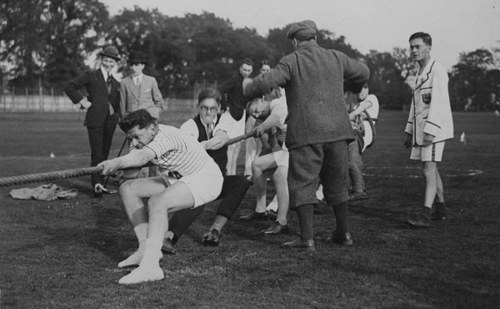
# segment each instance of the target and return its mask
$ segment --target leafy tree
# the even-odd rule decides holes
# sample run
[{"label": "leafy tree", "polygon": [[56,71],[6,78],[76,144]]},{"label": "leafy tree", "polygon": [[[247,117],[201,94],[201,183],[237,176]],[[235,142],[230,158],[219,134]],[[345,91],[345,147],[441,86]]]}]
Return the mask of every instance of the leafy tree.
[{"label": "leafy tree", "polygon": [[390,52],[379,52],[371,50],[365,57],[367,64],[371,71],[370,82],[370,92],[376,94],[383,108],[397,109],[401,109],[404,104],[411,101],[411,97],[408,91],[408,87],[404,83],[405,79],[402,71],[403,65],[397,61],[395,57]]},{"label": "leafy tree", "polygon": [[49,1],[39,0],[32,1],[26,0],[5,0],[0,3],[1,20],[0,25],[0,60],[9,62],[13,67],[10,73],[14,85],[19,84],[31,86],[38,85],[39,78],[43,77],[45,82],[49,85],[58,85],[81,70],[84,66],[84,59],[89,55],[85,52],[95,49],[97,40],[103,21],[107,19],[108,14],[103,4],[96,0],[53,0]]},{"label": "leafy tree", "polygon": [[44,43],[40,39],[43,35],[43,31],[40,27],[40,20],[44,7],[44,0],[38,0],[32,1],[26,0],[5,0],[0,2],[0,61],[9,62],[12,68],[8,73],[10,77],[29,84],[34,84],[41,72],[39,63],[36,61],[41,57],[39,52],[43,47]]},{"label": "leafy tree", "polygon": [[499,94],[500,88],[498,82],[499,73],[495,66],[495,60],[492,53],[486,49],[478,49],[468,53],[461,53],[459,57],[459,62],[453,66],[451,74],[450,83],[452,101],[454,109],[471,109],[477,111],[490,110],[491,93]]}]

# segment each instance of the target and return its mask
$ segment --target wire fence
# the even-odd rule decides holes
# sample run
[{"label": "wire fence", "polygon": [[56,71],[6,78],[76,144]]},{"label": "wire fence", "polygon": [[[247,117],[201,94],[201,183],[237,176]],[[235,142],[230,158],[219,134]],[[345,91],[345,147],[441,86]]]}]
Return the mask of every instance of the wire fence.
[{"label": "wire fence", "polygon": [[[71,100],[67,97],[62,89],[54,88],[46,88],[11,87],[0,89],[0,111],[5,112],[76,112],[81,107],[77,104],[73,104]],[[216,87],[216,84],[196,83],[192,88],[181,96],[188,99],[164,98],[163,106],[164,110],[190,110],[196,108],[197,96],[202,89],[208,87]]]}]

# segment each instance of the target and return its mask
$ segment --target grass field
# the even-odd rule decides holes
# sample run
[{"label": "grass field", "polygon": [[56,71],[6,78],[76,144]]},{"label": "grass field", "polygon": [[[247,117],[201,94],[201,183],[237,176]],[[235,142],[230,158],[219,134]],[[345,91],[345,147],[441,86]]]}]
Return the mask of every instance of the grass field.
[{"label": "grass field", "polygon": [[[116,264],[136,248],[136,241],[118,196],[110,195],[98,200],[90,197],[89,177],[68,179],[56,182],[65,188],[76,188],[80,194],[74,199],[47,202],[14,200],[7,195],[14,187],[0,188],[0,308],[455,308],[500,308],[500,302],[500,118],[490,114],[454,113],[456,139],[446,143],[444,161],[440,166],[449,212],[449,221],[434,224],[429,230],[410,229],[403,221],[423,203],[423,181],[418,163],[410,162],[408,151],[402,147],[406,112],[382,111],[377,126],[378,136],[375,145],[365,153],[366,179],[370,200],[350,204],[350,229],[356,245],[347,248],[331,245],[322,240],[334,229],[332,210],[315,216],[316,254],[309,254],[281,249],[278,244],[296,237],[292,234],[266,238],[258,232],[270,223],[242,223],[235,218],[226,226],[220,247],[208,248],[201,246],[201,235],[207,230],[215,213],[215,207],[208,207],[177,245],[178,255],[164,257],[161,264],[167,277],[162,281],[131,286],[119,286],[116,281],[130,271],[117,269]],[[51,171],[88,166],[90,159],[86,130],[82,125],[83,113],[0,113],[0,177]],[[193,112],[167,112],[162,122],[177,126]],[[239,212],[249,211],[256,202],[251,188]],[[116,156],[124,137],[123,133],[117,131],[111,155]],[[299,232],[296,213],[290,213],[291,234]],[[467,148],[458,141],[458,135],[466,131]],[[40,184],[29,184],[24,187],[34,187]]]}]

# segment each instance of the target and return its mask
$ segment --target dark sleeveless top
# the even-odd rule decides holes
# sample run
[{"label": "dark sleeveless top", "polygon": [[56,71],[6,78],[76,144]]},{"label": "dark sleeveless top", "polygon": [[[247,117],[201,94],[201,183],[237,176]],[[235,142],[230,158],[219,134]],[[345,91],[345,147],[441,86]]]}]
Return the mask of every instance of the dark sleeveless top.
[{"label": "dark sleeveless top", "polygon": [[[207,152],[214,160],[219,167],[223,175],[227,174],[226,173],[226,165],[228,160],[227,155],[227,146],[224,146],[216,150],[207,150]],[[200,142],[208,140],[207,131],[206,133],[206,128],[202,122],[201,123],[200,114],[193,118],[193,119],[197,126],[199,134],[198,141]],[[219,114],[216,122],[215,127],[219,122],[220,116]]]}]

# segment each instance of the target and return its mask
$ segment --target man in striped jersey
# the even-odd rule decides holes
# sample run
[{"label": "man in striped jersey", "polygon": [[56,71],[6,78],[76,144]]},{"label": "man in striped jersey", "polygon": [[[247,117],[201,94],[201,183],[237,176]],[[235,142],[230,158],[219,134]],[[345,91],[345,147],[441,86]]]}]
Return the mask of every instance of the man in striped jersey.
[{"label": "man in striped jersey", "polygon": [[[136,169],[126,171],[125,177],[129,178],[134,177],[139,168],[150,162],[159,168],[161,176],[128,180],[120,188],[120,194],[128,216],[132,224],[140,246],[130,257],[119,263],[118,267],[140,265],[129,274],[119,280],[119,284],[132,284],[147,281],[163,280],[164,274],[158,263],[162,256],[161,249],[164,235],[168,228],[168,222],[165,218],[180,210],[201,206],[216,199],[221,191],[223,180],[222,174],[218,166],[196,139],[174,127],[158,124],[155,119],[145,110],[138,110],[127,115],[120,121],[119,125],[131,141],[131,150],[127,155],[99,163],[103,168],[103,175],[113,174],[117,171],[132,168]],[[143,199],[148,199],[147,209]],[[177,178],[168,177],[176,174]]]}]

